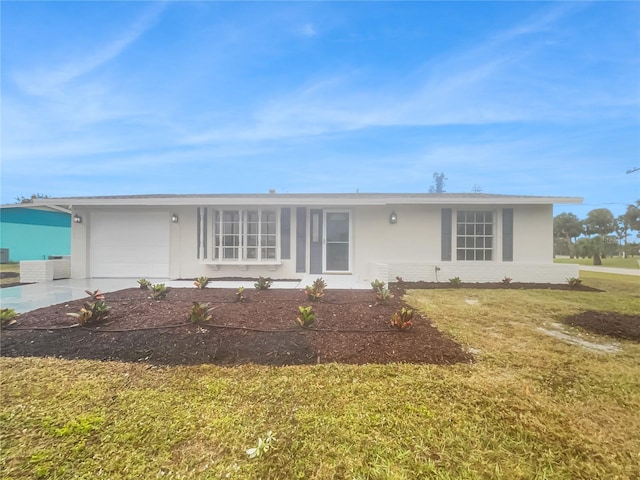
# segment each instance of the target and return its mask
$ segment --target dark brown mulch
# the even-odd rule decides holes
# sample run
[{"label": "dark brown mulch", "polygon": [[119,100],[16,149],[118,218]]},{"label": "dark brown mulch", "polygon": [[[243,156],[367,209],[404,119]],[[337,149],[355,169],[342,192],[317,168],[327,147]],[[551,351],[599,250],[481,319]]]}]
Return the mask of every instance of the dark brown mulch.
[{"label": "dark brown mulch", "polygon": [[[90,359],[128,361],[167,365],[211,363],[222,365],[246,364],[287,365],[335,362],[355,364],[401,362],[443,364],[473,361],[472,356],[436,329],[427,318],[417,316],[412,329],[398,332],[389,325],[391,314],[405,304],[396,296],[387,306],[375,306],[373,291],[341,290],[328,290],[321,302],[309,302],[301,290],[245,291],[246,302],[235,303],[235,290],[214,288],[203,289],[173,289],[165,300],[151,300],[148,292],[138,289],[129,289],[106,294],[106,302],[113,307],[105,323],[89,328],[65,328],[75,323],[75,319],[66,314],[80,310],[83,300],[40,309],[19,316],[16,324],[3,332],[0,344],[0,351],[3,356],[52,356],[70,359]],[[187,314],[194,301],[210,304],[213,317],[207,324],[248,328],[244,329],[188,324]],[[294,322],[300,305],[312,305],[317,314],[313,327],[330,331],[303,329]],[[45,330],[17,330],[22,327],[53,327]],[[182,325],[174,328],[147,329],[166,325]],[[107,330],[132,330],[113,333]],[[276,330],[260,332],[247,329]]]},{"label": "dark brown mulch", "polygon": [[563,319],[563,322],[574,327],[579,327],[587,331],[595,334],[604,335],[616,338],[640,342],[640,315],[629,315],[613,312],[586,311]]}]

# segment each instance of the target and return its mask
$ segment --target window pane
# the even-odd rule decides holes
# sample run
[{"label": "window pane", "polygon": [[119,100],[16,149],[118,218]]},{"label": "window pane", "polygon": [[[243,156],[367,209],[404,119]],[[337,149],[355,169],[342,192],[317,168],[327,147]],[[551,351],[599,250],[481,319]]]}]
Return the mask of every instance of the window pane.
[{"label": "window pane", "polygon": [[332,243],[326,245],[326,256],[327,254],[326,265],[328,271],[348,271],[349,265],[348,251],[349,247],[349,243]]},{"label": "window pane", "polygon": [[327,213],[326,240],[329,242],[349,242],[349,215],[346,213]]},{"label": "window pane", "polygon": [[246,249],[246,253],[247,259],[257,259],[257,252],[258,252],[257,248],[251,247],[250,247]]},{"label": "window pane", "polygon": [[480,261],[492,259],[493,237],[493,212],[487,211],[458,211],[457,216],[458,222],[456,228],[457,235],[456,240],[457,249],[456,254],[458,260],[463,260]]},{"label": "window pane", "polygon": [[262,259],[275,259],[276,257],[276,252],[275,248],[262,248]]}]

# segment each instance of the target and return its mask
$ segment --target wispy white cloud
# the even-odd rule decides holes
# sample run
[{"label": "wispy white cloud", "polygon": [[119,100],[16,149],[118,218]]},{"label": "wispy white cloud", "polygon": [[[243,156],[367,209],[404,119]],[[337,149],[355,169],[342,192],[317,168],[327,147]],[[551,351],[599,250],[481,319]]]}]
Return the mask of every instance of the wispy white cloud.
[{"label": "wispy white cloud", "polygon": [[313,24],[309,23],[305,23],[305,24],[299,27],[296,32],[298,34],[305,37],[313,37],[317,35],[317,33],[316,29]]},{"label": "wispy white cloud", "polygon": [[[590,103],[595,106],[597,97],[601,108],[614,108],[621,100],[597,94],[598,86],[594,86],[593,91],[585,92],[586,84],[579,90],[573,83],[555,84],[555,78],[545,78],[541,72],[527,76],[525,70],[535,68],[536,56],[544,56],[545,49],[551,48],[545,37],[559,30],[562,20],[581,10],[583,5],[552,5],[523,22],[491,35],[484,42],[464,50],[443,53],[437,58],[431,58],[412,72],[386,82],[374,80],[376,71],[352,70],[310,80],[295,90],[269,99],[238,123],[197,131],[184,141],[198,143],[218,142],[223,138],[240,141],[258,141],[313,136],[376,127],[462,125],[480,125],[535,121],[587,119],[585,98],[591,98]],[[623,105],[629,107],[638,106],[638,100],[632,97]]]},{"label": "wispy white cloud", "polygon": [[36,96],[49,96],[58,94],[60,89],[74,80],[88,74],[105,64],[115,59],[155,24],[166,7],[166,2],[155,3],[128,27],[106,43],[97,47],[92,51],[77,58],[68,59],[60,65],[39,66],[34,70],[14,72],[12,76],[14,82],[25,93]]}]

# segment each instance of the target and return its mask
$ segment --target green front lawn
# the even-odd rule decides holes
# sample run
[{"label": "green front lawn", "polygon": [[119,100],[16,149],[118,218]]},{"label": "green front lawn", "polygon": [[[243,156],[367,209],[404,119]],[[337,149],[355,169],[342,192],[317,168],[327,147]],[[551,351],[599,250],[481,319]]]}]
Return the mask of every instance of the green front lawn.
[{"label": "green front lawn", "polygon": [[[602,267],[624,268],[635,269],[640,269],[640,265],[638,264],[639,256],[625,258],[619,257],[610,257],[602,258]],[[593,258],[555,258],[554,263],[576,264],[583,265],[589,265],[593,266]]]},{"label": "green front lawn", "polygon": [[[613,277],[582,278],[587,285],[593,280],[608,293],[538,290],[434,290],[409,292],[408,299],[436,323],[439,328],[476,353],[477,363],[453,366],[409,365],[328,365],[285,367],[246,366],[234,368],[207,366],[160,368],[149,365],[32,358],[0,358],[2,384],[0,469],[3,479],[57,478],[62,479],[217,478],[262,479],[575,479],[640,478],[640,344],[616,340],[622,350],[616,354],[597,353],[542,334],[537,327],[549,328],[563,316],[589,309],[639,313],[639,291]],[[273,448],[260,458],[250,460],[245,452],[270,431],[277,437]],[[613,341],[565,327],[567,331],[597,344]]]},{"label": "green front lawn", "polygon": [[[18,273],[19,275],[20,269],[20,265],[18,262],[12,263],[0,264],[0,272],[5,272]],[[0,285],[6,285],[14,283],[19,282],[19,276],[12,276],[14,277],[0,278]]]}]

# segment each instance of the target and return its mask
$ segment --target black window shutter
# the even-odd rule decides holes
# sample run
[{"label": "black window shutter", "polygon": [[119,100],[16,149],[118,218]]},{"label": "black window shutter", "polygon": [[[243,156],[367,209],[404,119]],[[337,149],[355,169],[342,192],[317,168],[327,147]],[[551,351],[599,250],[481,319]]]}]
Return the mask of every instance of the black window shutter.
[{"label": "black window shutter", "polygon": [[200,245],[202,232],[201,229],[201,210],[198,206],[197,211],[197,239],[196,237],[197,242],[196,246],[197,258],[200,259]]},{"label": "black window shutter", "polygon": [[502,258],[503,261],[513,261],[513,208],[504,208],[502,214]]},{"label": "black window shutter", "polygon": [[281,259],[291,259],[291,251],[290,218],[290,208],[282,208],[280,216],[280,231],[281,253]]},{"label": "black window shutter", "polygon": [[451,261],[452,257],[452,208],[443,208],[441,212],[441,261]]},{"label": "black window shutter", "polygon": [[306,272],[306,208],[302,207],[298,207],[296,211],[296,272]]}]

